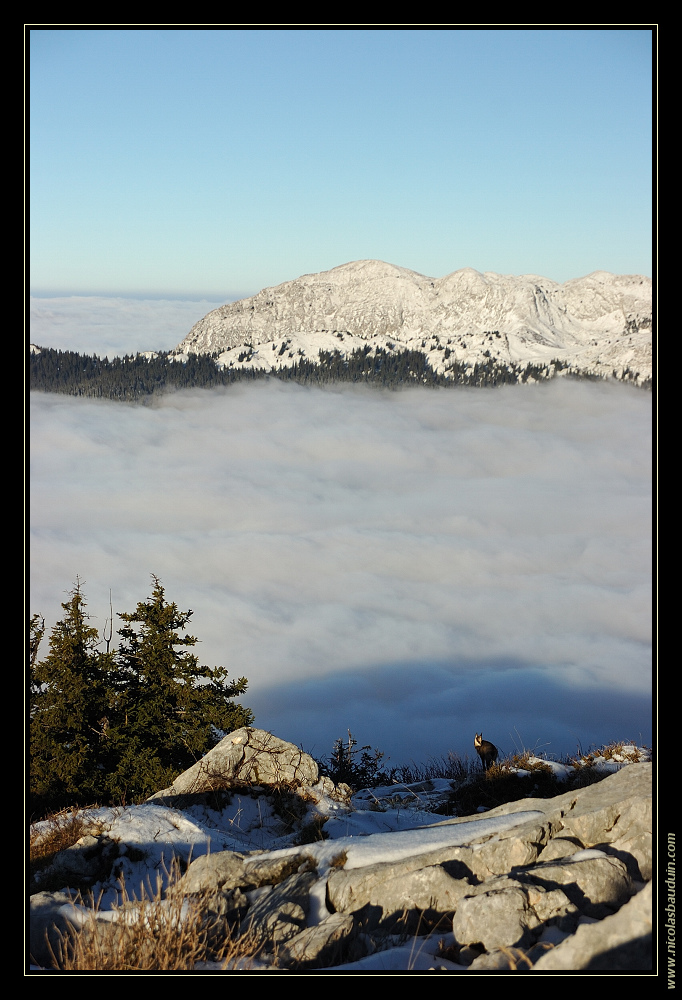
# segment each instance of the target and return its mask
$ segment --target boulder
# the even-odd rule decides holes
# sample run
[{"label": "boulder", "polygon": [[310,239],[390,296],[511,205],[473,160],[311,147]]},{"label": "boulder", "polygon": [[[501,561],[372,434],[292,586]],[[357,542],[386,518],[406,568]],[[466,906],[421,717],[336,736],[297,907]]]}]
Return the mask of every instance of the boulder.
[{"label": "boulder", "polygon": [[458,944],[471,947],[480,946],[488,953],[505,948],[529,949],[544,928],[555,925],[570,933],[578,925],[579,910],[561,889],[551,890],[528,884],[507,876],[500,876],[473,888],[460,901],[453,919],[453,933]]},{"label": "boulder", "polygon": [[529,970],[532,966],[532,962],[526,952],[519,948],[507,947],[501,949],[496,949],[490,952],[485,952],[477,957],[468,967],[472,970]]},{"label": "boulder", "polygon": [[629,900],[618,912],[599,921],[579,926],[574,934],[539,958],[533,967],[533,971],[577,970],[590,971],[646,971],[652,969],[652,884],[650,881],[644,888]]},{"label": "boulder", "polygon": [[114,861],[119,855],[119,845],[105,835],[85,834],[74,844],[56,853],[49,862],[36,870],[31,878],[31,891],[46,891],[68,887],[72,889],[86,890],[99,880],[108,876]]},{"label": "boulder", "polygon": [[215,853],[203,855],[192,861],[187,870],[177,884],[175,891],[184,894],[221,890],[227,891],[244,886],[244,869],[245,855],[229,851],[223,851]]},{"label": "boulder", "polygon": [[238,888],[247,891],[266,885],[276,885],[304,867],[311,867],[311,857],[302,850],[301,854],[287,854],[261,859],[256,855],[250,857],[236,852],[226,851],[203,855],[191,862],[186,872],[177,884],[175,892],[190,893],[221,890],[226,891]]},{"label": "boulder", "polygon": [[[596,848],[623,861],[631,878],[638,882],[651,879],[652,850],[652,763],[634,763],[591,785],[547,799],[526,798],[503,804],[486,812],[485,816],[489,818],[533,810],[544,813],[542,836],[535,839],[540,861],[546,848],[550,851],[548,857],[559,857],[563,849],[569,854],[584,848]],[[519,850],[517,840],[520,830],[516,828],[500,838],[500,843],[509,837]],[[447,823],[471,822],[472,816],[443,821]],[[499,873],[499,866],[493,863],[490,873]],[[491,852],[496,853],[500,848],[491,845]]]},{"label": "boulder", "polygon": [[306,918],[309,907],[309,896],[311,888],[318,880],[317,871],[303,871],[291,875],[269,891],[259,894],[241,924],[240,933],[249,935],[276,948],[280,943],[296,936],[306,928]]},{"label": "boulder", "polygon": [[226,790],[236,784],[269,786],[274,785],[315,785],[318,780],[318,766],[312,757],[293,744],[284,741],[263,730],[246,726],[229,734],[197,763],[177,777],[171,786],[152,795],[148,801]]},{"label": "boulder", "polygon": [[354,916],[337,913],[330,915],[320,923],[308,928],[280,945],[277,951],[277,962],[286,968],[307,969],[322,968],[344,960],[349,940],[355,929]]},{"label": "boulder", "polygon": [[564,859],[529,866],[516,876],[524,882],[551,889],[560,887],[582,913],[598,919],[610,915],[627,901],[634,891],[634,884],[628,873],[626,865],[617,858],[593,849],[576,853]]},{"label": "boulder", "polygon": [[639,881],[651,880],[652,799],[651,764],[640,763],[629,765],[607,779],[582,789],[571,808],[562,818],[565,836],[573,836],[585,846],[598,847],[626,862],[632,877]]},{"label": "boulder", "polygon": [[348,870],[334,869],[327,879],[327,904],[338,912],[354,913],[361,924],[367,929],[414,931],[419,924],[436,923],[445,915],[454,912],[458,902],[470,888],[467,880],[453,878],[442,865],[430,865],[409,870],[409,863],[386,863]]}]

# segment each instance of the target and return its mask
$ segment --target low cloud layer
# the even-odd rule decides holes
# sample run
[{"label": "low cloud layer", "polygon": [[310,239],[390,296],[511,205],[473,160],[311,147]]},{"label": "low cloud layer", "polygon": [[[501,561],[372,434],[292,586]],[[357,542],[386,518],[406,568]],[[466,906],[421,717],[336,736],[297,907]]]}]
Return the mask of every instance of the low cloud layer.
[{"label": "low cloud layer", "polygon": [[112,296],[75,296],[45,297],[32,296],[30,302],[30,326],[32,343],[49,348],[111,358],[144,351],[170,350],[177,346],[198,320],[225,301],[150,299],[135,299]]},{"label": "low cloud layer", "polygon": [[559,755],[617,738],[651,740],[651,396],[619,385],[556,381],[547,385],[479,390],[378,391],[352,387],[321,389],[272,382],[168,395],[145,407],[34,394],[31,401],[31,607],[53,624],[77,575],[82,579],[94,625],[103,628],[111,590],[114,611],[130,611],[151,592],[150,573],[160,576],[170,600],[194,612],[192,624],[202,662],[224,667],[251,682],[244,700],[256,713],[256,724],[323,756],[349,727],[360,743],[372,743],[398,763],[453,752],[472,754],[476,730],[509,752],[522,744]]}]

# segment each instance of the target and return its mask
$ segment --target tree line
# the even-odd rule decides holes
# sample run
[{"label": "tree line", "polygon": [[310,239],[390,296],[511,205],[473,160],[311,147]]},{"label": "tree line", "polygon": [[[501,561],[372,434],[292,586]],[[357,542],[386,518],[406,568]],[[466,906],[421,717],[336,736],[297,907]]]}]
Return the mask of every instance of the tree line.
[{"label": "tree line", "polygon": [[168,601],[159,578],[153,576],[152,594],[132,612],[117,615],[123,624],[117,633],[120,640],[116,649],[90,624],[81,582],[77,581],[62,607],[64,614],[51,631],[47,656],[38,658],[46,626],[40,614],[31,616],[29,650],[29,796],[31,812],[35,817],[67,806],[141,801],[168,785],[230,732],[253,722],[253,712],[233,701],[247,690],[246,677],[230,681],[225,668],[201,666],[197,656],[188,651],[199,640],[185,633],[192,611],[180,612],[176,604]]},{"label": "tree line", "polygon": [[[556,360],[546,365],[502,363],[489,356],[473,364],[458,361],[443,352],[448,364],[446,371],[435,371],[424,352],[416,350],[373,347],[368,344],[351,352],[321,350],[316,361],[298,355],[290,366],[268,371],[242,367],[222,367],[217,364],[218,354],[190,354],[180,361],[170,352],[161,352],[153,358],[140,354],[109,359],[46,348],[30,354],[29,371],[29,386],[31,390],[124,401],[144,401],[156,393],[188,388],[205,388],[270,378],[314,385],[342,382],[370,383],[385,387],[399,387],[408,385],[484,387],[544,380],[568,366]],[[241,361],[249,358],[248,352],[240,356]]]},{"label": "tree line", "polygon": [[262,373],[246,370],[237,373],[216,365],[215,355],[193,354],[182,361],[176,361],[170,352],[161,352],[155,357],[138,354],[110,359],[78,354],[77,352],[40,348],[38,352],[30,354],[29,385],[31,390],[61,393],[78,396],[128,401],[135,401],[163,391],[191,388],[210,388],[231,383],[239,379],[258,378]]}]

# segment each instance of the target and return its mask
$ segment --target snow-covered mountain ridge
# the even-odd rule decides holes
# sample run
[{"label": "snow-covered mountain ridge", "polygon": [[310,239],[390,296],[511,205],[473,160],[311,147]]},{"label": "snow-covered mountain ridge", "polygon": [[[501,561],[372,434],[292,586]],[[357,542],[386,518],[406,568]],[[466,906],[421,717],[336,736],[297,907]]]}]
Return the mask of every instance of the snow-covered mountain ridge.
[{"label": "snow-covered mountain ridge", "polygon": [[424,352],[435,371],[446,373],[455,363],[540,364],[559,359],[577,371],[602,375],[621,374],[626,369],[638,374],[640,381],[652,377],[652,281],[641,275],[615,275],[601,271],[562,284],[534,275],[510,276],[464,268],[437,280],[382,261],[364,260],[348,263],[318,274],[309,274],[215,309],[198,322],[176,349],[176,355],[218,352],[221,366],[272,369],[291,366],[301,358],[317,361],[320,350],[347,353],[366,347]]}]

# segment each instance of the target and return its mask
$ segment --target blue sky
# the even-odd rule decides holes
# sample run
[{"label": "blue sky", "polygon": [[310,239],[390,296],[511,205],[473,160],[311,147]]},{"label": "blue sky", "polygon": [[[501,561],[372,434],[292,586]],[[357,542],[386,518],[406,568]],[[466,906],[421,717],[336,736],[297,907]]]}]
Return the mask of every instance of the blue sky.
[{"label": "blue sky", "polygon": [[358,259],[379,258],[437,278],[465,266],[504,273],[537,273],[561,282],[598,270],[652,274],[652,31],[648,29],[196,29],[56,29],[30,30],[30,287],[33,294],[236,298],[299,276]]}]

